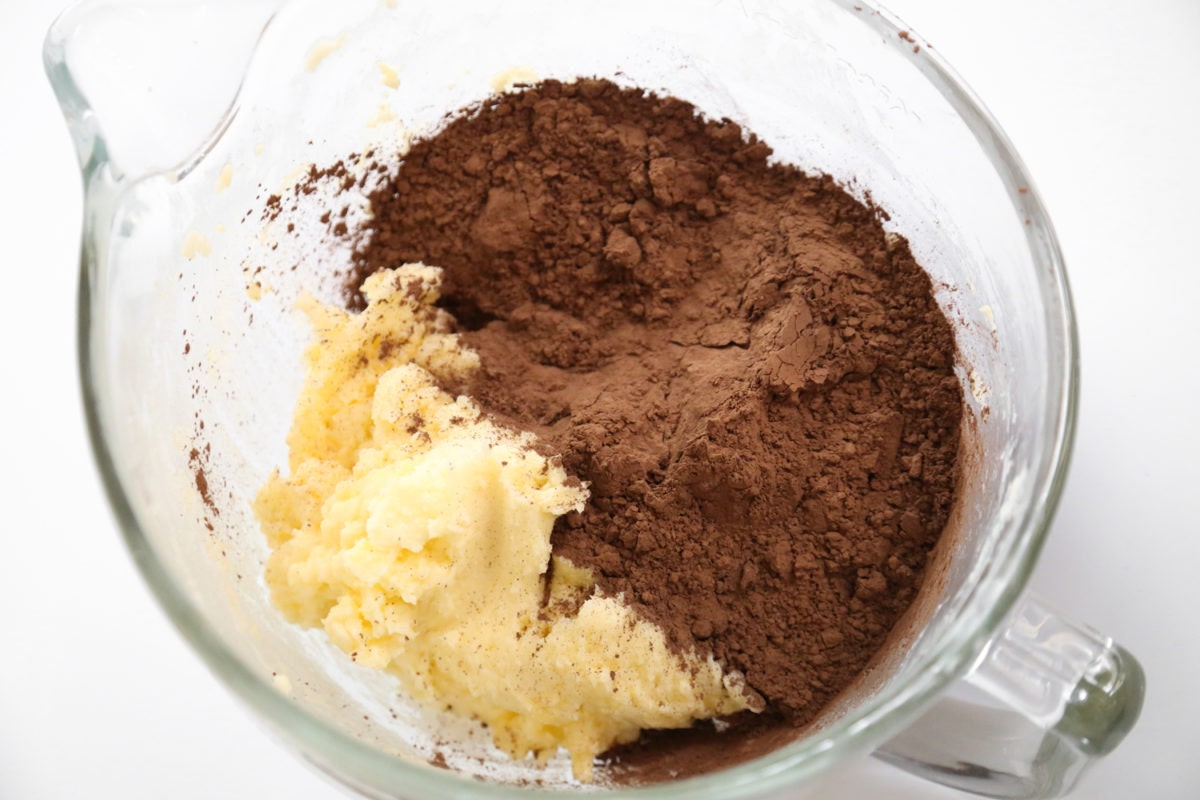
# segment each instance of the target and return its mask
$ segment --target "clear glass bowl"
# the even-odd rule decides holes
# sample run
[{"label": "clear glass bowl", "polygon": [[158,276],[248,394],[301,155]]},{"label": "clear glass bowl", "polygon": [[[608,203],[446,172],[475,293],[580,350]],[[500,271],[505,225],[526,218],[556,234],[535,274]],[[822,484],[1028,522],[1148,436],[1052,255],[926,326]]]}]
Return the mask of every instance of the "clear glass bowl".
[{"label": "clear glass bowl", "polygon": [[[274,466],[286,463],[285,437],[301,376],[300,354],[310,331],[291,306],[302,290],[332,301],[350,253],[322,239],[321,209],[363,218],[361,196],[317,194],[290,218],[302,235],[290,236],[260,214],[266,195],[294,186],[299,169],[433,130],[445,114],[488,96],[494,78],[518,67],[545,79],[598,75],[687,99],[710,116],[733,118],[771,144],[778,159],[830,175],[880,208],[936,282],[938,300],[958,329],[960,371],[979,452],[956,513],[953,557],[928,582],[900,648],[836,705],[818,731],[757,760],[715,774],[613,794],[620,797],[746,797],[813,787],[813,778],[847,755],[880,746],[884,758],[947,783],[1016,798],[1064,791],[1090,761],[1115,746],[1137,717],[1143,686],[1137,663],[1111,641],[1021,598],[1061,490],[1074,426],[1078,362],[1068,288],[1054,233],[1025,169],[994,121],[939,57],[892,17],[866,3],[839,0],[561,3],[482,4],[435,0],[271,3],[87,1],[61,17],[46,40],[46,65],[79,150],[87,194],[80,289],[79,350],[85,405],[97,461],[127,544],[158,599],[191,644],[228,686],[312,763],[368,796],[489,798],[528,795],[523,780],[572,789],[565,758],[544,771],[508,762],[466,725],[424,713],[397,696],[392,678],[355,666],[320,635],[285,623],[271,606],[261,575],[267,548],[247,504]],[[449,740],[448,771],[426,763]],[[383,81],[380,63],[397,72],[398,87]],[[989,700],[962,699],[964,684]]]}]

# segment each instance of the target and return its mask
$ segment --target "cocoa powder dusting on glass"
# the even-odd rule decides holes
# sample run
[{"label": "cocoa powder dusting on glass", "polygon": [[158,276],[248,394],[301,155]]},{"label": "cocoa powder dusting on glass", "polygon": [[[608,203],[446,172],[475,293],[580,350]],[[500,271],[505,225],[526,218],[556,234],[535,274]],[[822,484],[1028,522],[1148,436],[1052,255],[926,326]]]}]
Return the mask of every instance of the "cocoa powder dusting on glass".
[{"label": "cocoa powder dusting on glass", "polygon": [[[687,102],[620,88],[602,79],[549,83],[490,100],[415,145],[370,198],[375,216],[347,288],[379,268],[419,260],[446,268],[445,304],[482,358],[482,371],[469,386],[457,386],[502,421],[531,431],[592,489],[586,512],[561,519],[552,537],[555,552],[594,570],[602,593],[624,596],[640,613],[664,627],[673,646],[712,654],[767,700],[764,714],[733,721],[746,740],[773,728],[793,731],[807,724],[864,669],[919,589],[929,553],[945,524],[954,496],[962,395],[952,370],[956,350],[952,329],[932,298],[931,284],[902,239],[886,236],[876,215],[824,176],[808,176],[795,167],[768,163],[770,148],[729,121],[704,121]],[[704,771],[720,761],[674,766],[670,772]],[[622,754],[636,767],[637,745]]]}]

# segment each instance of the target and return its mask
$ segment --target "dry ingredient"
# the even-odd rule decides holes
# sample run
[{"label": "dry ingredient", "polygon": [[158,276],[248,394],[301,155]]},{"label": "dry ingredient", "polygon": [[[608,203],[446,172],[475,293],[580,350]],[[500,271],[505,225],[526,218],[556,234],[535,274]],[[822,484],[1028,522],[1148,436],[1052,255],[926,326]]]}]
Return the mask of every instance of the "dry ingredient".
[{"label": "dry ingredient", "polygon": [[[557,518],[552,553],[594,574],[598,594],[623,598],[638,616],[660,626],[675,653],[699,653],[740,674],[767,703],[760,716],[736,715],[722,736],[737,759],[760,752],[737,741],[778,743],[763,730],[797,733],[861,673],[915,597],[955,496],[962,394],[954,373],[954,334],[903,239],[884,232],[879,213],[856,200],[827,177],[770,161],[770,147],[730,121],[704,120],[689,103],[598,80],[543,84],[490,99],[413,146],[397,164],[372,153],[373,172],[386,178],[369,196],[374,219],[358,241],[357,270],[345,282],[349,306],[363,308],[358,286],[377,270],[420,260],[446,270],[441,305],[454,318],[464,344],[479,355],[480,369],[440,380],[443,390],[467,395],[499,424],[537,435],[538,448],[590,488],[585,508]],[[621,750],[616,776],[635,781],[711,769],[720,759],[669,760],[673,738],[648,736],[642,746]],[[338,165],[310,178],[341,174],[350,186],[355,178]],[[665,746],[670,770],[657,773]]]}]

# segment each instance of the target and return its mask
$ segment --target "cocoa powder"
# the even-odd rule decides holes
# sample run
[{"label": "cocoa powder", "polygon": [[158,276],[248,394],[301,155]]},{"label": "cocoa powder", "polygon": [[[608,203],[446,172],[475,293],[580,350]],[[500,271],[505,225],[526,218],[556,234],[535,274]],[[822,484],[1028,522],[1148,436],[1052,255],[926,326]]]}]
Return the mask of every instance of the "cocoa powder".
[{"label": "cocoa powder", "polygon": [[[419,260],[446,268],[445,300],[484,366],[466,391],[499,420],[533,431],[592,491],[586,511],[561,519],[553,538],[554,551],[594,570],[600,592],[623,597],[666,631],[672,646],[708,653],[740,672],[766,703],[762,715],[734,721],[738,758],[758,753],[751,740],[773,745],[805,726],[864,669],[915,596],[954,499],[962,395],[953,373],[955,339],[905,241],[885,234],[877,214],[825,177],[769,161],[770,148],[732,122],[702,119],[685,101],[618,87],[603,79],[548,83],[493,99],[448,121],[437,134],[415,144],[370,197],[375,219],[360,247],[348,289],[378,268]],[[621,752],[628,780],[658,778],[643,744]],[[699,764],[671,766],[670,773],[704,770],[721,762],[709,755]]]}]

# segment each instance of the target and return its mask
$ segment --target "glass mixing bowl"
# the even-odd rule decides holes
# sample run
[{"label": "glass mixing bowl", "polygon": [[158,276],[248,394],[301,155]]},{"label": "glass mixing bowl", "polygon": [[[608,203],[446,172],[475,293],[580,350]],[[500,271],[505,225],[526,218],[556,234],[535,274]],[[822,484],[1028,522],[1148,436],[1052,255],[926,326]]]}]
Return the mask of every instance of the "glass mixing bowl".
[{"label": "glass mixing bowl", "polygon": [[[286,623],[270,604],[261,573],[267,549],[248,504],[273,467],[286,463],[285,437],[302,374],[300,354],[310,332],[292,305],[305,289],[330,302],[337,298],[335,275],[349,264],[349,248],[324,239],[316,214],[345,208],[351,226],[367,212],[359,194],[305,196],[294,236],[260,213],[269,194],[289,191],[304,167],[432,131],[447,113],[483,99],[504,73],[560,78],[599,75],[684,98],[712,117],[730,117],[765,139],[779,159],[824,172],[877,205],[934,279],[938,300],[957,328],[961,377],[980,454],[957,507],[952,556],[916,604],[913,627],[890,657],[836,704],[818,730],[766,756],[725,771],[648,788],[616,790],[617,797],[746,797],[813,788],[817,776],[848,755],[868,750],[934,780],[1003,797],[1047,796],[1067,790],[1091,761],[1112,749],[1137,718],[1144,684],[1137,662],[1109,639],[1051,613],[1023,591],[1060,494],[1074,427],[1078,360],[1066,279],[1054,234],[1028,174],[995,122],[937,55],[891,16],[861,0],[555,3],[488,4],[438,0],[267,3],[93,1],[66,12],[48,34],[45,62],[79,151],[87,195],[79,301],[80,370],[92,444],[117,519],[138,565],[169,616],[217,675],[306,759],[368,796],[490,798],[528,795],[522,783],[541,779],[543,789],[578,790],[562,757],[544,771],[503,758],[478,731],[405,702],[389,675],[359,668],[318,634]],[[438,751],[449,770],[429,765]]]}]

